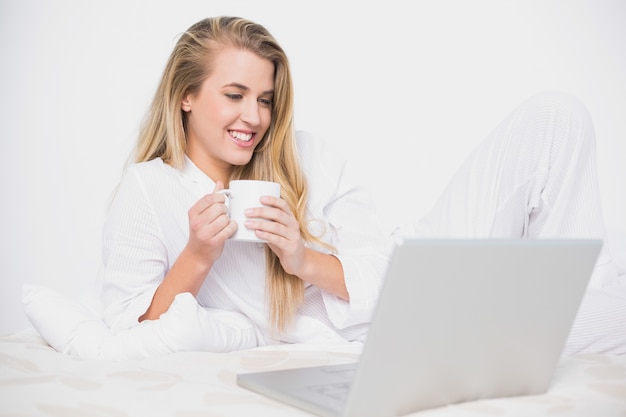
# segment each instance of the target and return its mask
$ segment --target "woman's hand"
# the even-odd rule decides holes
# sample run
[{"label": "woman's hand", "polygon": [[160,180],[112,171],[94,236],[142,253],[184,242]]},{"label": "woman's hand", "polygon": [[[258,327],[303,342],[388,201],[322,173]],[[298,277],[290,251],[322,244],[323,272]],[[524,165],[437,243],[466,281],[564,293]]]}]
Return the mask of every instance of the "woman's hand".
[{"label": "woman's hand", "polygon": [[344,279],[343,268],[339,260],[335,256],[322,253],[306,247],[300,233],[299,224],[295,217],[291,212],[285,200],[271,196],[265,196],[260,199],[264,207],[247,209],[245,213],[249,218],[245,223],[245,227],[255,230],[256,235],[261,239],[265,240],[273,252],[277,255],[283,268],[286,272],[295,276],[345,300],[349,300],[349,296]]},{"label": "woman's hand", "polygon": [[185,250],[199,262],[209,267],[221,256],[224,246],[226,240],[236,232],[237,228],[237,223],[229,218],[224,195],[216,192],[224,188],[223,183],[217,182],[212,194],[205,195],[190,208],[188,212],[189,224],[189,240]]},{"label": "woman's hand", "polygon": [[249,219],[244,223],[245,227],[255,230],[256,236],[266,241],[271,249],[277,256],[286,272],[300,277],[305,263],[305,246],[300,233],[299,224],[295,217],[291,212],[285,200],[278,197],[266,196],[261,198],[262,207],[247,209],[245,213]]}]

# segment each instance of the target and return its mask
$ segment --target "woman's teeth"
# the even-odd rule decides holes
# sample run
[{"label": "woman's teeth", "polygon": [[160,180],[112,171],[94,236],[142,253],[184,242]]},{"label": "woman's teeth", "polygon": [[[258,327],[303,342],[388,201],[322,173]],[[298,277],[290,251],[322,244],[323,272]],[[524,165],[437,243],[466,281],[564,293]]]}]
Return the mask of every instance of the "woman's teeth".
[{"label": "woman's teeth", "polygon": [[230,131],[231,136],[232,136],[238,140],[245,142],[251,141],[252,135],[251,133],[247,133],[232,131]]}]

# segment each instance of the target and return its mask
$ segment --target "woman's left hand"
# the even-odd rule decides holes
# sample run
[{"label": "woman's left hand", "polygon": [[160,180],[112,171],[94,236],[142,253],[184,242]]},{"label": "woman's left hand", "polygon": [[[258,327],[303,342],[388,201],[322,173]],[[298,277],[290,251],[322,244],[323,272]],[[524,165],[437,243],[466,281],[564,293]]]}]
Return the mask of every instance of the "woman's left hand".
[{"label": "woman's left hand", "polygon": [[303,240],[300,233],[299,224],[289,208],[286,201],[278,197],[269,196],[265,196],[261,198],[262,207],[246,209],[245,215],[250,218],[244,223],[244,226],[255,231],[256,235],[261,239],[265,240],[271,249],[278,257],[284,270],[288,273],[293,275],[300,276],[300,271],[303,269],[305,261],[305,248]]}]

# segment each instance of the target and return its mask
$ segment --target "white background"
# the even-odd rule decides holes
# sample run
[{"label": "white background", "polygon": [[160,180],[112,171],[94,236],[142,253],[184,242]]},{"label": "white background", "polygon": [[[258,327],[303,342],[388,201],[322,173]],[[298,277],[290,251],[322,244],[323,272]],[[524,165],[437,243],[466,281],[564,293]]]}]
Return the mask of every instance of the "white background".
[{"label": "white background", "polygon": [[100,232],[111,193],[119,179],[168,56],[180,33],[203,17],[223,14],[244,16],[265,25],[281,43],[291,59],[296,95],[296,126],[333,141],[354,158],[389,223],[423,215],[465,156],[507,113],[528,96],[549,88],[574,93],[586,102],[596,123],[601,190],[608,227],[625,232],[626,126],[626,0],[427,1],[238,1],[234,0],[160,1],[0,0],[0,138],[2,142],[0,236],[0,335],[28,326],[21,307],[21,285],[26,282],[42,284],[76,295],[89,289],[100,270]]}]

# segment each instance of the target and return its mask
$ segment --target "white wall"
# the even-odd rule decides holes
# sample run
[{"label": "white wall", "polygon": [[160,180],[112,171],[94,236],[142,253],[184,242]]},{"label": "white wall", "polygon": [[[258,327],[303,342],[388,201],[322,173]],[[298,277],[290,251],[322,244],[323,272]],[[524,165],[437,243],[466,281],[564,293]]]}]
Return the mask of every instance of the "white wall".
[{"label": "white wall", "polygon": [[[626,177],[626,4],[623,0],[445,1],[415,1],[389,0],[382,2],[338,1],[158,1],[4,0],[0,5],[0,137],[3,155],[0,173],[2,200],[0,216],[0,335],[27,326],[19,299],[23,282],[40,283],[75,295],[89,288],[100,269],[100,233],[110,192],[116,185],[165,62],[179,34],[196,21],[209,15],[228,14],[244,16],[264,24],[281,42],[290,56],[295,79],[297,127],[326,137],[354,155],[383,210],[388,212],[396,205],[394,219],[422,215],[467,153],[521,100],[544,89],[562,89],[578,95],[588,104],[596,123],[602,193],[607,224],[626,233],[624,181]],[[409,185],[412,195],[398,195],[395,184]]]}]

